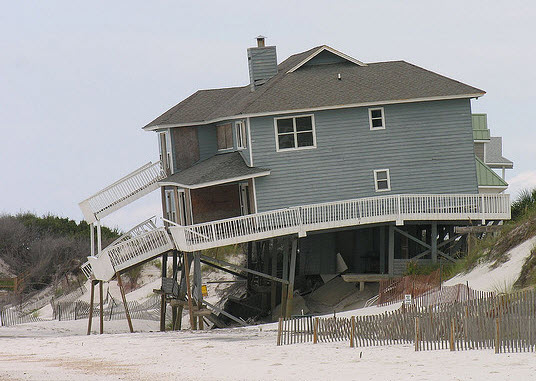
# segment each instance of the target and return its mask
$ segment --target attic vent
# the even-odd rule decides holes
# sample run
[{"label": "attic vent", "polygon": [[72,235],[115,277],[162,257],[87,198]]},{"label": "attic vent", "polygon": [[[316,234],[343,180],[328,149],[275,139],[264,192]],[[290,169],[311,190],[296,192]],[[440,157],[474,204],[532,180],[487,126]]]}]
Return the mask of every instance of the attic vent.
[{"label": "attic vent", "polygon": [[259,36],[256,38],[257,42],[257,47],[248,48],[247,52],[251,90],[255,90],[255,88],[263,84],[275,75],[277,74],[277,65],[276,46],[265,46],[265,36]]}]

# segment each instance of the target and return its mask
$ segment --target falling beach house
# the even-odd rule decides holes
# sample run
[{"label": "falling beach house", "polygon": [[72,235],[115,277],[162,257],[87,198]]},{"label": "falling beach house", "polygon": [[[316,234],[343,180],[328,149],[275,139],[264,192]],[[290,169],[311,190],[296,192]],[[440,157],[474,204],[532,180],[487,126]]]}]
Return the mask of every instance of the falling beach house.
[{"label": "falling beach house", "polygon": [[[502,157],[502,140],[490,136],[485,115],[471,113],[471,100],[485,95],[484,91],[403,61],[365,63],[325,45],[292,55],[278,64],[275,46],[265,46],[264,37],[258,37],[257,46],[247,49],[250,83],[245,86],[197,91],[142,128],[157,133],[161,159],[142,167],[79,204],[92,228],[93,252],[82,270],[96,281],[109,281],[122,271],[159,256],[174,256],[174,268],[191,265],[182,254],[194,261],[193,290],[181,290],[180,297],[203,306],[198,261],[247,275],[249,292],[271,295],[272,303],[286,300],[299,280],[342,272],[346,281],[372,281],[404,273],[408,261],[432,262],[453,260],[454,254],[462,249],[465,241],[454,231],[457,226],[492,224],[510,218],[510,204],[503,170],[512,167],[512,162]],[[160,187],[165,226],[159,227],[149,220],[139,224],[118,241],[105,248],[100,247],[99,231],[101,218]],[[237,268],[203,254],[206,249],[244,243],[248,264]],[[284,250],[272,243],[289,241]],[[492,169],[502,169],[502,177]]]}]

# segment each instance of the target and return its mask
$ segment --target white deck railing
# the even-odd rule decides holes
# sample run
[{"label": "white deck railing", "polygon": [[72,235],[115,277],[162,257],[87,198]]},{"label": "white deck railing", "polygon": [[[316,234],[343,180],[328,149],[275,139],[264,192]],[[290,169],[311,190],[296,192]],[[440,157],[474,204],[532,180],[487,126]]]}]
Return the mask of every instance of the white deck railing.
[{"label": "white deck railing", "polygon": [[129,174],[80,203],[79,205],[87,222],[91,223],[109,214],[127,204],[158,188],[157,182],[165,178],[166,174],[164,169],[160,161],[154,163],[150,162]]},{"label": "white deck railing", "polygon": [[98,256],[88,258],[95,278],[99,280],[108,280],[112,279],[116,272],[121,271],[129,267],[143,262],[159,255],[175,247],[165,227],[161,227],[136,236],[130,239],[108,247],[101,252]]},{"label": "white deck railing", "polygon": [[108,250],[108,254],[116,271],[122,270],[134,264],[151,258],[164,252],[174,248],[173,243],[166,229],[162,227],[135,237],[127,241],[118,244],[112,247]]},{"label": "white deck railing", "polygon": [[169,228],[178,249],[184,251],[192,251],[291,234],[305,235],[307,231],[319,230],[365,224],[387,222],[395,222],[400,225],[407,220],[437,221],[446,220],[491,220],[510,219],[510,208],[509,195],[501,194],[447,194],[443,195],[398,195],[373,197],[293,207],[188,226],[173,226]]},{"label": "white deck railing", "polygon": [[[150,231],[157,229],[155,221],[156,217],[153,216],[135,226],[116,240],[109,244],[107,248],[109,248],[122,242],[124,242]],[[81,269],[84,275],[89,279],[92,273],[92,269],[91,265],[88,261],[81,265]],[[96,252],[95,257],[98,258],[100,254]]]}]

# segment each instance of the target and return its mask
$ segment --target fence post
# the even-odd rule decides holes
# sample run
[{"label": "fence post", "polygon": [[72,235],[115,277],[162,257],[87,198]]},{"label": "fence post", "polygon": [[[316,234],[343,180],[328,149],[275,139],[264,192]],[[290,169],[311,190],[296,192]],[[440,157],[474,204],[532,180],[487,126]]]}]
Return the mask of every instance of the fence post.
[{"label": "fence post", "polygon": [[419,325],[419,317],[416,317],[415,320],[415,337],[414,341],[415,347],[415,351],[419,351],[419,342],[420,338]]},{"label": "fence post", "polygon": [[455,351],[455,344],[454,346],[455,336],[454,319],[451,319],[450,334],[449,343],[450,347],[450,351]]},{"label": "fence post", "polygon": [[495,339],[495,352],[496,354],[500,353],[500,329],[499,318],[496,318],[496,322]]},{"label": "fence post", "polygon": [[350,347],[353,348],[355,344],[354,341],[355,323],[355,316],[352,316],[351,319],[351,323],[350,340]]},{"label": "fence post", "polygon": [[313,342],[315,345],[318,341],[318,329],[319,319],[320,318],[316,317],[314,323],[313,338]]},{"label": "fence post", "polygon": [[283,319],[281,316],[279,319],[278,328],[277,345],[280,346],[281,344],[282,329]]}]

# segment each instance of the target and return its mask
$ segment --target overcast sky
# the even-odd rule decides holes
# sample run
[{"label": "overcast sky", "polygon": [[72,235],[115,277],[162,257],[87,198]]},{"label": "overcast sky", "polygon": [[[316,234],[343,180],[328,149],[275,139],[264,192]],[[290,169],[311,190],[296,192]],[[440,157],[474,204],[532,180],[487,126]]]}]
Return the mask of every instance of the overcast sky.
[{"label": "overcast sky", "polygon": [[[277,46],[278,61],[317,45],[326,44],[362,61],[370,62],[402,59],[484,90],[488,94],[472,103],[473,112],[487,113],[489,126],[494,136],[503,136],[503,155],[514,161],[515,169],[506,173],[513,195],[525,187],[536,186],[536,141],[535,122],[536,55],[534,46],[536,3],[527,1],[450,1],[446,2],[418,1],[227,1],[223,2],[127,1],[11,1],[0,1],[0,212],[13,213],[28,211],[43,214],[49,212],[78,220],[83,218],[77,203],[141,165],[157,159],[157,141],[154,133],[141,131],[141,127],[198,89],[243,85],[248,83],[246,49],[255,45],[254,37],[260,34],[267,36],[267,44]],[[159,192],[155,193],[105,218],[104,224],[127,229],[147,217],[160,213]]]}]

